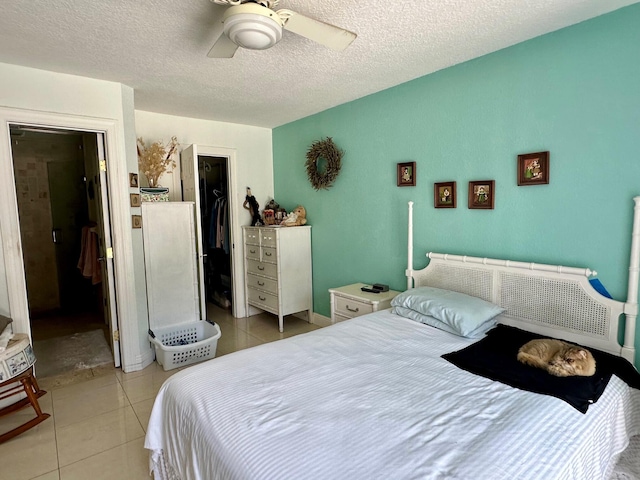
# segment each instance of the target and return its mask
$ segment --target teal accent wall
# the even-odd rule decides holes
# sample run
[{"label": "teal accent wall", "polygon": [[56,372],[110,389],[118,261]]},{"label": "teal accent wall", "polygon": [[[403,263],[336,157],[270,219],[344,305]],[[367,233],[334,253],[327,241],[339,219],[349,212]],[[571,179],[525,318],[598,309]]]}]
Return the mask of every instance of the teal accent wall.
[{"label": "teal accent wall", "polygon": [[[548,34],[282,126],[273,130],[274,183],[275,199],[289,211],[299,203],[305,206],[312,229],[314,310],[323,315],[331,314],[328,288],[360,281],[386,283],[395,289],[406,289],[407,201],[414,200],[414,268],[426,266],[425,252],[432,251],[592,268],[615,299],[626,299],[634,195],[640,195],[640,3],[589,21]],[[305,154],[312,142],[329,136],[345,151],[340,175],[329,190],[314,191],[306,177]],[[517,154],[550,150],[550,184],[517,187]],[[495,210],[471,210],[467,208],[468,181],[496,180]],[[434,209],[433,183],[457,181],[457,209]],[[417,186],[396,187],[396,164],[409,161],[417,162]],[[636,349],[640,350],[640,331],[638,327]]]}]

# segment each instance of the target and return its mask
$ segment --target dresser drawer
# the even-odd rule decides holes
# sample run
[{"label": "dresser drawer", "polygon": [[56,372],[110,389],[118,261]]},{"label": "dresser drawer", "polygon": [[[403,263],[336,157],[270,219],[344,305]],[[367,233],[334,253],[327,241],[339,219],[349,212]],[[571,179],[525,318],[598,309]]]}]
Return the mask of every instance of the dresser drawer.
[{"label": "dresser drawer", "polygon": [[336,313],[334,314],[335,318],[335,323],[347,320],[351,318],[353,317],[351,317],[342,315],[338,313]]},{"label": "dresser drawer", "polygon": [[373,304],[366,303],[340,296],[335,296],[335,309],[338,314],[351,318],[374,312]]},{"label": "dresser drawer", "polygon": [[278,312],[278,299],[277,295],[272,294],[261,291],[256,290],[252,288],[249,288],[248,291],[249,302],[253,304],[261,305]]},{"label": "dresser drawer", "polygon": [[274,231],[269,231],[268,229],[264,229],[261,235],[261,245],[264,247],[276,247],[276,232]]},{"label": "dresser drawer", "polygon": [[247,273],[270,277],[273,278],[277,278],[277,265],[258,261],[259,260],[247,259]]},{"label": "dresser drawer", "polygon": [[244,237],[245,243],[255,245],[259,245],[260,243],[260,233],[259,229],[255,228],[246,228],[244,231]]},{"label": "dresser drawer", "polygon": [[278,291],[278,287],[277,280],[264,277],[256,276],[258,275],[249,274],[247,277],[247,285],[248,287],[269,292],[277,295]]},{"label": "dresser drawer", "polygon": [[276,248],[272,247],[264,247],[263,245],[262,250],[262,259],[260,259],[264,262],[273,263],[277,263],[277,253]]},{"label": "dresser drawer", "polygon": [[260,260],[260,247],[256,245],[248,244],[246,246],[246,250],[245,254],[248,259]]}]

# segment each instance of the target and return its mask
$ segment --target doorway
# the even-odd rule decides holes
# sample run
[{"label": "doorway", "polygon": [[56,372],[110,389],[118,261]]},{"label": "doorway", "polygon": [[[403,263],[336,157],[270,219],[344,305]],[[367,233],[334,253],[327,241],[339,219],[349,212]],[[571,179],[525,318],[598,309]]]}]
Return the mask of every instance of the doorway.
[{"label": "doorway", "polygon": [[196,206],[196,226],[197,238],[196,245],[199,257],[198,268],[201,319],[207,319],[207,304],[217,305],[230,310],[233,317],[241,318],[246,316],[244,297],[244,283],[242,255],[234,255],[235,241],[242,237],[238,216],[237,194],[235,190],[237,171],[236,153],[234,149],[191,144],[181,151],[181,184],[183,201],[193,201]]},{"label": "doorway", "polygon": [[115,355],[111,348],[106,282],[102,246],[103,226],[99,166],[99,137],[96,133],[30,126],[10,125],[11,146],[22,249],[33,345],[38,361],[38,376],[43,377],[55,377],[63,375],[75,375],[80,370],[113,366]]},{"label": "doorway", "polygon": [[232,288],[230,210],[228,200],[228,187],[227,158],[204,155],[198,155],[198,163],[200,198],[200,211],[203,239],[205,295],[207,303],[211,303],[228,310],[232,310],[233,295]]}]

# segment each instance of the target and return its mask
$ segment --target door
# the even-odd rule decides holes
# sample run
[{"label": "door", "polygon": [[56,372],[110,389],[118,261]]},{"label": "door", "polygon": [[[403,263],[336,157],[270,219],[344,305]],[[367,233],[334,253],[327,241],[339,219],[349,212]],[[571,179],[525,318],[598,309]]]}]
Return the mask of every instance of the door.
[{"label": "door", "polygon": [[204,259],[206,255],[203,248],[203,244],[200,195],[198,157],[197,145],[190,145],[181,152],[181,177],[182,183],[183,201],[187,201],[194,202],[195,206],[196,247],[199,289],[200,309],[200,319],[205,320],[207,316],[206,309],[205,283],[204,274]]},{"label": "door", "polygon": [[65,311],[69,311],[87,308],[91,303],[92,297],[91,284],[83,279],[78,273],[78,254],[81,250],[80,233],[88,217],[86,195],[83,179],[85,173],[83,163],[77,159],[68,161],[47,162],[52,223],[52,240],[55,246],[59,291],[59,306]]},{"label": "door", "polygon": [[99,163],[99,173],[97,185],[98,193],[96,197],[98,210],[102,216],[101,221],[97,222],[99,231],[100,260],[102,268],[104,308],[105,320],[108,324],[111,336],[115,367],[121,367],[121,357],[119,331],[115,297],[115,278],[109,206],[107,173],[107,166],[104,143],[104,134],[96,133],[97,149],[97,159]]}]

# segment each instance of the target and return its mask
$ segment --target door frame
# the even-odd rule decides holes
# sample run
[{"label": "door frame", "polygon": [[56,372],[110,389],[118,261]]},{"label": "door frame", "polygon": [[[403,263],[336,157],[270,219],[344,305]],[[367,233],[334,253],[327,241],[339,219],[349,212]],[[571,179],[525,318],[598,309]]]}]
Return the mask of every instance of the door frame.
[{"label": "door frame", "polygon": [[117,314],[119,321],[122,360],[123,368],[136,360],[138,339],[134,273],[134,263],[130,225],[129,195],[126,156],[120,122],[114,120],[0,107],[0,230],[2,238],[2,251],[4,258],[10,314],[13,320],[14,332],[31,335],[31,330],[19,222],[10,135],[10,125],[15,124],[99,133],[103,133],[105,141],[105,153],[108,160],[109,198],[111,217],[111,228],[114,252]]},{"label": "door frame", "polygon": [[[194,157],[194,176],[198,178],[198,156],[225,158],[227,169],[227,196],[228,206],[231,218],[230,227],[232,288],[232,315],[238,319],[247,316],[244,298],[244,270],[242,246],[242,233],[239,221],[240,215],[236,189],[237,169],[237,154],[234,148],[210,146],[198,144],[191,144],[186,147],[193,147]],[[199,194],[199,185],[195,184],[197,222],[201,223],[196,234],[201,236],[202,227]],[[184,181],[181,164],[181,182]],[[202,269],[202,257],[199,257],[200,267]],[[206,298],[205,300],[205,316],[206,314]],[[202,251],[197,253],[201,255]]]}]

